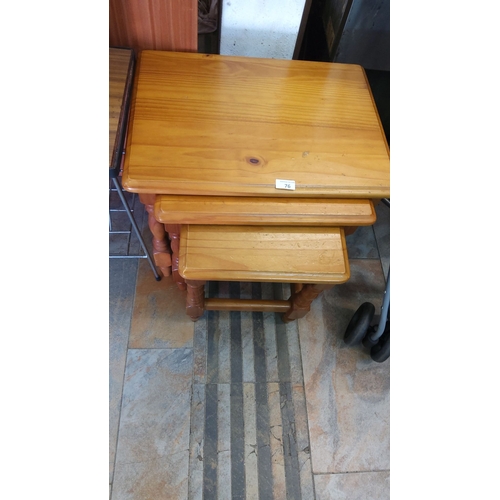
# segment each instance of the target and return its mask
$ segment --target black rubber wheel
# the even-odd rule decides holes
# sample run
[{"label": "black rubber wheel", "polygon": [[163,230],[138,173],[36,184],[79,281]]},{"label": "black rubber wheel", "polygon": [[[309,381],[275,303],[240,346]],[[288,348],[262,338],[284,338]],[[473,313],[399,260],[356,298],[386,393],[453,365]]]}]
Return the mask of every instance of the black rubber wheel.
[{"label": "black rubber wheel", "polygon": [[381,363],[388,359],[390,355],[390,338],[389,323],[387,323],[386,328],[384,332],[380,338],[377,344],[372,347],[370,353],[372,360]]},{"label": "black rubber wheel", "polygon": [[364,302],[356,311],[348,324],[344,337],[344,342],[348,345],[353,345],[360,342],[366,334],[375,313],[375,309],[374,305],[368,302]]}]

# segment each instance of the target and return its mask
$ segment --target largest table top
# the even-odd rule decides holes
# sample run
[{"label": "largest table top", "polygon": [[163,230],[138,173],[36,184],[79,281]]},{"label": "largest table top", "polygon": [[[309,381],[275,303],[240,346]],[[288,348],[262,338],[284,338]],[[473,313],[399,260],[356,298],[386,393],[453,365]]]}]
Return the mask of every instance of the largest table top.
[{"label": "largest table top", "polygon": [[[229,196],[379,198],[389,197],[389,151],[364,70],[357,65],[154,51],[143,51],[139,56],[132,100],[122,185],[129,191],[142,193]],[[277,189],[276,179],[295,181],[295,190]]]}]

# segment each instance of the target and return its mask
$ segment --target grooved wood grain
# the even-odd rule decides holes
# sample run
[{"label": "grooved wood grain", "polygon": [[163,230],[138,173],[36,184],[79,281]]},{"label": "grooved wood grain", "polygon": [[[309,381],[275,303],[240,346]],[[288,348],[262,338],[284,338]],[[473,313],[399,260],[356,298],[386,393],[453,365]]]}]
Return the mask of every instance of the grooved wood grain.
[{"label": "grooved wood grain", "polygon": [[223,226],[183,225],[181,231],[179,261],[179,271],[184,278],[194,280],[285,282],[328,283],[343,283],[349,279],[349,265],[343,229],[337,228],[266,226]]},{"label": "grooved wood grain", "polygon": [[[118,131],[121,115],[129,68],[131,62],[132,52],[130,49],[124,49],[110,48],[109,51],[109,165],[111,168],[113,161],[113,153],[116,147],[116,142],[118,138]],[[126,120],[126,117],[121,118]]]},{"label": "grooved wood grain", "polygon": [[110,0],[109,7],[109,40],[110,46],[130,47],[138,51],[146,49],[172,51],[187,51],[196,52],[198,41],[198,5],[196,0]]},{"label": "grooved wood grain", "polygon": [[[240,196],[360,198],[371,199],[389,197],[389,152],[363,68],[355,65],[289,60],[265,59],[173,52],[143,51],[138,62],[136,85],[131,107],[131,127],[128,138],[123,184],[128,191],[164,194]],[[295,180],[296,190],[276,189],[276,179]]]},{"label": "grooved wood grain", "polygon": [[223,225],[227,224],[260,225],[265,224],[276,225],[353,226],[371,225],[376,221],[376,216],[372,202],[368,200],[320,199],[301,198],[297,199],[244,197],[188,196],[162,195],[157,197],[155,204],[155,216],[158,221],[164,223],[189,224],[208,224]]}]

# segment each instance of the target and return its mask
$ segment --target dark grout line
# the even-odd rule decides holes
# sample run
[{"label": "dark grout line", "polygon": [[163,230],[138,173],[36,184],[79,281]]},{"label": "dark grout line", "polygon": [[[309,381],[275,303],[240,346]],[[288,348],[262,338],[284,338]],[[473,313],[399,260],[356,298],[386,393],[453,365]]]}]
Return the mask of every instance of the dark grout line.
[{"label": "dark grout line", "polygon": [[[304,365],[302,361],[302,353],[300,333],[300,329],[298,320],[294,320],[297,321],[297,332],[299,353],[301,362],[301,368],[302,384],[304,391],[303,398],[304,396],[304,409],[306,424],[307,437],[309,444],[309,449],[311,449],[311,445],[312,441],[311,436],[307,401],[306,382],[306,378],[304,372]],[[314,498],[316,498],[316,488],[314,479],[312,483]],[[312,471],[312,455],[310,452],[309,460],[311,463],[311,472],[314,478],[314,474]],[[336,370],[333,376],[336,377]]]},{"label": "dark grout line", "polygon": [[390,469],[379,469],[381,470],[355,471],[331,472],[313,473],[314,476],[331,475],[339,475],[352,474],[373,473],[386,472],[390,472]]},{"label": "dark grout line", "polygon": [[146,351],[153,350],[168,350],[189,349],[193,349],[193,346],[182,346],[178,347],[157,347],[137,348],[131,348],[127,347],[127,351],[138,351],[142,350]]}]

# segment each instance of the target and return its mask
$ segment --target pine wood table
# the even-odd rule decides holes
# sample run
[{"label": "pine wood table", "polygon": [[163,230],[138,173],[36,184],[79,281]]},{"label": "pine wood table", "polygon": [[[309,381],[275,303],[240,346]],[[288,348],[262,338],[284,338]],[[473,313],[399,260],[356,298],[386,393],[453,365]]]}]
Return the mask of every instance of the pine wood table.
[{"label": "pine wood table", "polygon": [[[301,227],[291,247],[300,250],[300,238],[324,240],[325,227],[340,228],[336,233],[342,246],[345,228],[371,224],[376,220],[372,200],[390,197],[389,150],[364,70],[356,65],[288,60],[274,60],[190,53],[143,51],[139,55],[133,92],[122,183],[125,189],[138,193],[148,212],[156,263],[166,275],[172,273],[180,289],[186,289],[186,281],[179,270],[180,237],[198,234],[221,241],[221,227],[241,236],[241,228],[248,227],[248,238],[258,242],[269,235],[257,228],[275,226],[280,235],[292,227]],[[298,264],[296,270],[303,275],[289,302],[289,321],[306,313],[312,299],[329,284],[318,278],[321,269],[314,269],[308,283],[307,271]],[[191,265],[193,289],[188,286],[188,296],[198,304],[193,319],[205,309],[200,289],[209,272],[199,281]],[[250,270],[258,274],[230,274],[236,281],[260,275],[251,265],[256,259],[249,259]],[[225,274],[213,267],[214,279]],[[285,306],[281,303],[276,310],[284,311]],[[195,226],[208,226],[197,232]],[[330,285],[342,281],[332,278]],[[281,271],[274,276],[280,282]]]}]

